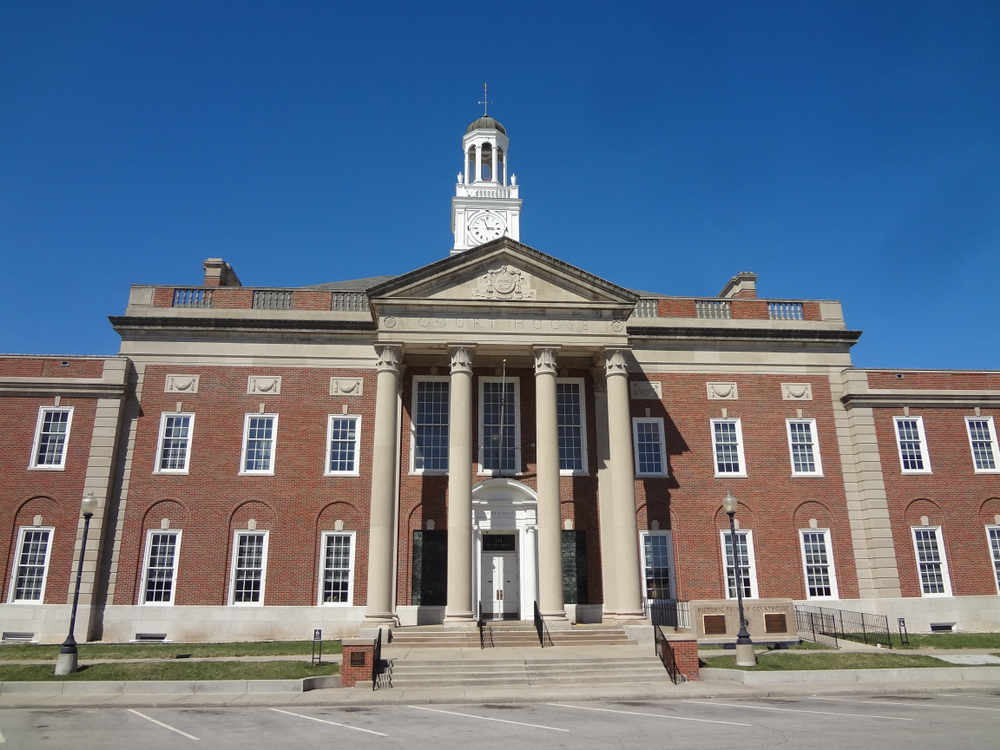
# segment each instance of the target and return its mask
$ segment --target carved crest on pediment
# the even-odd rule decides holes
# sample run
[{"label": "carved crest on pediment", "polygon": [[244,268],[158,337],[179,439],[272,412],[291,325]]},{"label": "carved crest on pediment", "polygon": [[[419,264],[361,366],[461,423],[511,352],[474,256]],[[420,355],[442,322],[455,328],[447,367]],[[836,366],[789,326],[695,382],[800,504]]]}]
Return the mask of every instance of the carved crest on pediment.
[{"label": "carved crest on pediment", "polygon": [[533,300],[537,298],[537,291],[530,288],[529,278],[513,265],[502,265],[496,268],[492,269],[478,279],[478,286],[473,291],[473,297],[482,299],[519,300]]}]

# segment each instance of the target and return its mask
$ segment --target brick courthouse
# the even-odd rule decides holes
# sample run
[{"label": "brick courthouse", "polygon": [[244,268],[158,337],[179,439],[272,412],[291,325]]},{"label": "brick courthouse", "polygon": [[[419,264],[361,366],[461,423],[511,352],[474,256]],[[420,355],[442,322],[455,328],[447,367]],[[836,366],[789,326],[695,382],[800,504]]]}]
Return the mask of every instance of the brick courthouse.
[{"label": "brick courthouse", "polygon": [[[750,600],[785,599],[905,617],[910,628],[1000,629],[1000,454],[994,421],[1000,409],[1000,372],[856,370],[849,353],[861,334],[846,327],[839,302],[758,299],[754,274],[734,275],[716,299],[675,297],[628,290],[518,242],[521,202],[514,174],[508,175],[506,131],[488,116],[469,125],[451,211],[456,244],[448,256],[405,274],[291,289],[243,287],[229,264],[210,258],[200,286],[132,286],[126,314],[110,318],[123,343],[118,357],[0,356],[0,411],[8,428],[0,434],[0,623],[5,639],[62,640],[82,530],[80,499],[91,490],[102,503],[88,538],[77,638],[128,640],[151,634],[173,640],[308,638],[313,628],[344,637],[371,627],[441,623],[463,629],[479,618],[531,619],[536,601],[548,623],[643,620],[644,599],[728,600],[739,586]],[[728,490],[739,499],[735,552],[745,569],[738,578],[723,498]]]}]

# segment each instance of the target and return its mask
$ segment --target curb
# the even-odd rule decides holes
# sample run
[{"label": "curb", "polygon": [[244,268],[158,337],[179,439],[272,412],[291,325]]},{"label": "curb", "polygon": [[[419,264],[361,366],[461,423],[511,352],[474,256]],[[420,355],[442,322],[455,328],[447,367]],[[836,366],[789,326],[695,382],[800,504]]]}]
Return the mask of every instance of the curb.
[{"label": "curb", "polygon": [[831,683],[847,684],[854,683],[883,683],[967,681],[981,683],[1000,683],[1000,667],[930,667],[924,668],[882,669],[814,670],[787,670],[768,672],[753,672],[740,670],[713,668],[701,668],[700,674],[703,681],[740,683],[746,685],[767,685]]},{"label": "curb", "polygon": [[43,682],[7,681],[0,683],[0,695],[53,696],[65,695],[72,696],[99,695],[104,696],[127,695],[177,695],[208,694],[233,696],[259,694],[302,693],[319,689],[340,688],[340,675],[325,675],[294,680],[215,680],[193,681],[117,681]]}]

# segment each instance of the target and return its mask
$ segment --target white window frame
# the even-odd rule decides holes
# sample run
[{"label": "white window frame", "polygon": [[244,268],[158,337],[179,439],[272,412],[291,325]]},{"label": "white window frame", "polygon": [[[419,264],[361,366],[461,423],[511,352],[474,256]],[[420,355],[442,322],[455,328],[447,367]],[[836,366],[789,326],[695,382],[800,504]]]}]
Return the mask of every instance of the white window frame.
[{"label": "white window frame", "polygon": [[[8,603],[15,604],[39,605],[44,603],[45,592],[54,536],[54,527],[48,526],[22,526],[18,531],[17,542],[13,562],[9,587]],[[39,596],[38,600],[26,599],[16,599],[17,583],[22,549],[25,535],[30,532],[47,532],[48,537]]]},{"label": "white window frame", "polygon": [[[478,474],[484,476],[512,476],[520,474],[522,465],[521,437],[520,398],[520,377],[515,376],[506,378],[498,377],[479,377],[479,407],[478,454]],[[485,469],[483,465],[483,455],[485,451],[484,396],[485,396],[485,383],[503,383],[501,382],[513,383],[514,417],[514,462],[515,466],[513,470],[497,470]]]},{"label": "white window frame", "polygon": [[[324,476],[360,476],[360,462],[361,456],[360,447],[362,416],[355,414],[330,414],[328,418],[328,426],[325,457]],[[332,446],[332,435],[334,420],[347,420],[352,418],[355,422],[354,452],[353,469],[344,471],[331,469]]]},{"label": "white window frame", "polygon": [[[932,472],[923,420],[922,416],[893,416],[893,426],[897,447],[897,451],[900,463],[901,474],[931,474]],[[899,423],[902,421],[914,421],[917,426],[921,455],[921,459],[924,465],[923,469],[908,469],[904,468],[904,461],[901,442],[899,434]]]},{"label": "white window frame", "polygon": [[[46,471],[63,471],[65,467],[72,426],[74,407],[41,406],[38,413],[28,469]],[[63,440],[60,462],[56,464],[38,464],[38,452],[41,440],[42,430],[46,413],[63,412],[68,413],[66,431]]]},{"label": "white window frame", "polygon": [[[806,598],[810,600],[828,600],[839,599],[839,595],[834,560],[830,529],[816,528],[799,529],[800,550],[802,559]],[[827,573],[829,577],[831,593],[829,596],[823,595],[814,595],[810,593],[808,565],[805,546],[805,534],[819,534],[823,536],[824,549],[827,561]]]},{"label": "white window frame", "polygon": [[[185,475],[189,473],[192,440],[195,418],[195,414],[190,412],[162,412],[161,417],[153,474],[170,474]],[[162,453],[167,419],[171,417],[189,417],[187,441],[184,458],[184,465],[182,469],[162,469]]]},{"label": "white window frame", "polygon": [[[741,418],[715,418],[710,420],[710,427],[712,446],[712,455],[714,474],[715,477],[747,477],[747,469],[744,451],[744,442],[742,431]],[[726,423],[735,424],[735,428],[737,440],[737,453],[740,464],[740,471],[736,472],[719,472],[719,466],[715,425],[721,423]]]},{"label": "white window frame", "polygon": [[[140,606],[172,606],[175,600],[177,585],[177,575],[182,531],[178,529],[165,529],[153,528],[147,530],[139,600]],[[146,601],[152,539],[154,535],[171,535],[175,536],[173,562],[171,580],[171,588],[169,600],[161,601]]]},{"label": "white window frame", "polygon": [[[917,581],[922,597],[933,598],[948,597],[952,596],[952,590],[945,551],[941,526],[912,526],[911,531],[911,539],[915,557]],[[945,592],[925,592],[920,567],[921,563],[918,549],[917,536],[917,531],[934,531],[941,567],[941,575]]]},{"label": "white window frame", "polygon": [[[339,530],[341,531],[323,531],[320,550],[318,588],[318,605],[326,607],[353,607],[356,546],[356,531]],[[329,537],[344,536],[349,537],[350,543],[348,586],[347,602],[324,602],[325,569],[326,550]]]},{"label": "white window frame", "polygon": [[[254,476],[273,476],[276,459],[277,438],[278,430],[278,413],[247,413],[245,415],[239,474]],[[265,470],[245,470],[248,446],[250,423],[251,419],[259,418],[273,418],[271,446],[271,452],[269,468]]]},{"label": "white window frame", "polygon": [[642,594],[646,600],[648,591],[646,586],[647,572],[645,549],[646,539],[650,537],[662,537],[666,539],[667,555],[669,559],[668,567],[669,571],[669,583],[670,599],[676,599],[676,572],[674,552],[672,542],[672,530],[648,530],[640,532],[640,546],[639,546]]},{"label": "white window frame", "polygon": [[439,376],[413,376],[413,390],[411,400],[411,414],[410,427],[411,431],[410,450],[410,474],[419,475],[447,475],[450,464],[450,447],[446,442],[446,468],[430,468],[416,467],[417,428],[419,424],[417,420],[418,410],[419,384],[430,382],[443,382],[449,384],[448,391],[449,441],[451,428],[450,421],[450,407],[451,399],[450,378]]},{"label": "white window frame", "polygon": [[[230,606],[243,607],[254,607],[263,606],[265,601],[266,579],[268,564],[269,530],[254,530],[242,529],[234,532],[230,574],[228,602]],[[261,564],[261,576],[259,602],[235,602],[235,590],[237,563],[239,552],[239,540],[241,536],[249,536],[252,535],[263,535],[263,542]]]},{"label": "white window frame", "polygon": [[[744,595],[743,599],[758,599],[759,595],[756,572],[756,566],[752,530],[736,528],[736,535],[746,535],[747,541],[748,564],[744,569],[749,573],[751,596]],[[725,537],[730,534],[730,529],[720,529],[720,540],[722,559],[723,585],[726,599],[736,600],[737,596],[730,596],[728,585],[728,579]],[[735,561],[736,550],[734,546],[734,563]]]},{"label": "white window frame", "polygon": [[[1000,594],[1000,525],[995,524],[991,524],[986,526],[987,543],[992,567],[994,572],[994,576],[998,594]],[[997,547],[995,548],[990,534],[994,532],[998,539]]]},{"label": "white window frame", "polygon": [[[966,432],[969,439],[970,449],[972,455],[974,472],[978,474],[993,474],[1000,473],[1000,453],[998,453],[998,443],[994,420],[993,416],[965,416],[966,428]],[[976,459],[971,430],[971,422],[986,422],[990,438],[990,448],[995,468],[991,469],[981,469],[976,466]]]},{"label": "white window frame", "polygon": [[564,384],[574,384],[578,386],[579,390],[580,423],[581,457],[581,470],[560,468],[560,476],[587,476],[589,472],[587,442],[586,388],[584,378],[556,378],[557,387]]},{"label": "white window frame", "polygon": [[[665,435],[663,419],[658,417],[633,417],[632,422],[634,471],[636,477],[669,477],[669,468],[665,446]],[[641,472],[640,467],[638,444],[639,423],[646,424],[654,424],[658,426],[661,467],[662,465],[662,472]]]},{"label": "white window frame", "polygon": [[[817,431],[816,418],[788,418],[786,422],[786,427],[792,476],[811,477],[823,477],[823,472]],[[792,424],[808,424],[810,429],[811,445],[815,467],[815,471],[795,471],[795,459],[792,439],[793,435],[792,430]]]}]

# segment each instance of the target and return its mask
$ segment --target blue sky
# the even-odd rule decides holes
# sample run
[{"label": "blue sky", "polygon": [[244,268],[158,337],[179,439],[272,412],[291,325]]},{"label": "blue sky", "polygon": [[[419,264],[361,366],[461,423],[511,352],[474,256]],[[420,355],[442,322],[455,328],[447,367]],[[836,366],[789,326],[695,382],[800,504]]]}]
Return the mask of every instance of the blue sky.
[{"label": "blue sky", "polygon": [[866,331],[853,356],[861,367],[1000,368],[1000,84],[1000,2],[776,2],[525,3],[155,2],[4,1],[0,9],[0,301],[0,352],[113,354],[119,343],[105,316],[123,313],[131,283],[198,284],[205,257],[225,257],[248,286],[299,286],[410,270],[445,256],[451,245],[450,208],[465,126],[479,115],[482,80],[490,80],[491,111],[511,137],[510,166],[523,188],[522,242],[625,286],[676,295],[714,296],[737,270],[755,271],[761,297],[841,299],[849,326]]}]

